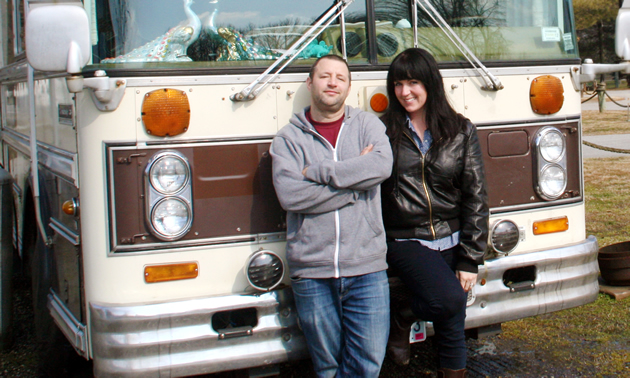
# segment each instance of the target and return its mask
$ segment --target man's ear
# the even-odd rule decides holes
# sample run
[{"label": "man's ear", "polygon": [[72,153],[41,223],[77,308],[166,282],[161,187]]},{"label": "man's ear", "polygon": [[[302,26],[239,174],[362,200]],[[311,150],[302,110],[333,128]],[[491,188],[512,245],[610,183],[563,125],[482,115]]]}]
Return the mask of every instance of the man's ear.
[{"label": "man's ear", "polygon": [[312,81],[310,77],[307,77],[306,81],[307,89],[310,91],[312,83]]}]

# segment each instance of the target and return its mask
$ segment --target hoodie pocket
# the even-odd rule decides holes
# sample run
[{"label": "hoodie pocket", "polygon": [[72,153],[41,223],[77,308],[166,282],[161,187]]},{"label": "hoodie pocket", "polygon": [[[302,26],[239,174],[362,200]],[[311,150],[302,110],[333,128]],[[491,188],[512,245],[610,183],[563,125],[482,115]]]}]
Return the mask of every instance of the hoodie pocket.
[{"label": "hoodie pocket", "polygon": [[365,192],[364,194],[366,198],[364,203],[365,207],[362,212],[364,217],[370,228],[374,233],[377,236],[383,233],[384,229],[383,228],[382,214],[381,211],[380,204],[374,204],[374,200],[376,197],[381,195],[378,192],[374,191],[374,193],[369,192]]},{"label": "hoodie pocket", "polygon": [[383,230],[382,226],[380,226],[378,222],[371,216],[370,211],[365,211],[364,213],[364,217],[366,220],[368,224],[374,233],[377,236],[381,234]]},{"label": "hoodie pocket", "polygon": [[335,242],[335,232],[334,215],[330,213],[318,214],[298,215],[294,226],[289,226],[290,231],[287,232],[287,257],[288,261],[303,265],[316,265],[329,264],[331,260]]}]

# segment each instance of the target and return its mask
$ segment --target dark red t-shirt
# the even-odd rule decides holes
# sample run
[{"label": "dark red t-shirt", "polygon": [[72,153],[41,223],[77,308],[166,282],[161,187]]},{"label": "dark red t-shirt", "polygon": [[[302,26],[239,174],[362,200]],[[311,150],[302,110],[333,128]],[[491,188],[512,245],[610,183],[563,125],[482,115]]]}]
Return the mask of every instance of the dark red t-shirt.
[{"label": "dark red t-shirt", "polygon": [[314,121],[311,117],[310,111],[306,111],[306,116],[307,120],[313,125],[317,132],[321,135],[335,148],[338,135],[341,127],[343,123],[344,116],[345,114],[341,116],[338,120],[331,122],[320,122]]}]

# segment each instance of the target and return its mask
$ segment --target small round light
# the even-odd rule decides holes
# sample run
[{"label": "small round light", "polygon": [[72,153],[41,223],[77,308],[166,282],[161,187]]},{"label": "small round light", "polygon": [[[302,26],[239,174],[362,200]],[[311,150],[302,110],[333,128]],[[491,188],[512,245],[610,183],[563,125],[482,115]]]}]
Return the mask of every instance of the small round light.
[{"label": "small round light", "polygon": [[163,199],[155,205],[151,214],[151,221],[153,228],[156,232],[157,237],[164,240],[174,240],[184,236],[189,229],[192,223],[191,211],[189,205],[179,198],[174,198],[168,197]]},{"label": "small round light", "polygon": [[514,222],[507,220],[499,220],[493,227],[491,233],[491,238],[492,248],[500,254],[507,254],[513,251],[519,243],[519,231],[517,226]]},{"label": "small round light", "polygon": [[371,97],[370,102],[370,106],[372,110],[379,113],[383,112],[387,109],[388,105],[388,99],[386,95],[382,93],[376,93]]},{"label": "small round light", "polygon": [[79,206],[78,201],[75,197],[66,201],[62,204],[62,210],[65,214],[72,215],[74,216],[78,214],[79,210]]},{"label": "small round light", "polygon": [[284,276],[284,265],[281,258],[276,254],[267,250],[259,251],[250,257],[246,267],[246,276],[251,286],[258,290],[265,291],[269,291],[276,287],[282,280]]},{"label": "small round light", "polygon": [[566,171],[558,165],[547,165],[541,172],[539,182],[539,192],[545,199],[555,199],[559,197],[563,194],[567,184],[567,178]]},{"label": "small round light", "polygon": [[188,181],[190,174],[188,163],[180,156],[172,154],[166,154],[157,158],[150,168],[149,177],[151,184],[157,191],[163,194],[172,194],[176,193],[182,189]]},{"label": "small round light", "polygon": [[555,129],[549,129],[549,131],[541,135],[539,142],[540,152],[542,156],[546,161],[551,162],[556,162],[563,157],[565,150],[565,141],[562,135],[559,130]]}]

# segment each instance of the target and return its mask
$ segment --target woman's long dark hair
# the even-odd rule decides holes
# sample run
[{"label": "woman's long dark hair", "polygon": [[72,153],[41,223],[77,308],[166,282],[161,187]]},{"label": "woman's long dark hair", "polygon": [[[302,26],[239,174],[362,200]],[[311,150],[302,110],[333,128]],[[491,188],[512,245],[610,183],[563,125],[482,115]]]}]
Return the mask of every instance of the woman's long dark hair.
[{"label": "woman's long dark hair", "polygon": [[438,150],[454,138],[458,132],[464,129],[466,124],[466,119],[452,108],[446,97],[443,81],[436,61],[432,55],[425,50],[417,48],[410,48],[399,54],[390,65],[387,78],[387,92],[390,100],[389,107],[381,118],[387,127],[387,133],[395,153],[398,148],[406,122],[407,112],[397,99],[395,92],[395,82],[405,80],[419,80],[424,86],[427,93],[427,98],[424,106],[425,110],[427,127],[431,134],[433,140],[432,145],[432,150]]}]

